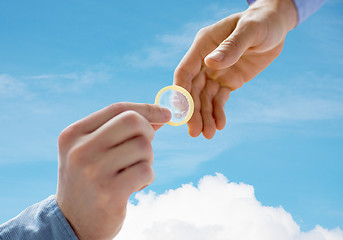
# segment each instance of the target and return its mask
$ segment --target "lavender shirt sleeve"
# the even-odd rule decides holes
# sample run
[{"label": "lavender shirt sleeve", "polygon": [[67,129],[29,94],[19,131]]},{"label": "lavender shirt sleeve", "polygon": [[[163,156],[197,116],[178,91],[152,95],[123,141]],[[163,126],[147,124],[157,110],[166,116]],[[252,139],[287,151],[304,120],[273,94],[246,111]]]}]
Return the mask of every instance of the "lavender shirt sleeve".
[{"label": "lavender shirt sleeve", "polygon": [[[294,3],[297,9],[298,15],[298,24],[302,23],[305,20],[311,15],[319,9],[320,9],[326,0],[293,0]],[[257,0],[247,0],[249,4],[249,5],[256,1]]]},{"label": "lavender shirt sleeve", "polygon": [[15,239],[36,240],[62,240],[78,240],[78,239],[71,227],[59,208],[55,199],[54,196],[50,196],[50,197],[43,201],[33,205],[28,208],[21,213],[13,219],[1,225],[0,226],[0,240],[11,240]]}]

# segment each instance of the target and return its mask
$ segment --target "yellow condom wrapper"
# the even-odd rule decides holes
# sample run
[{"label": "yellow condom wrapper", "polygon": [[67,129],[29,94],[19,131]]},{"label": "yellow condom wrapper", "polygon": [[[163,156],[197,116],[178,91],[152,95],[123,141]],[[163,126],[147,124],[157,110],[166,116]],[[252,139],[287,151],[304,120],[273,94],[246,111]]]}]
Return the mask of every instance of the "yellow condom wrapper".
[{"label": "yellow condom wrapper", "polygon": [[167,124],[174,126],[178,126],[187,123],[192,116],[194,111],[194,103],[192,98],[189,92],[180,86],[172,85],[173,86],[168,86],[161,89],[156,96],[155,100],[155,104],[157,104],[163,107],[167,108],[171,111],[172,117],[170,121]]}]

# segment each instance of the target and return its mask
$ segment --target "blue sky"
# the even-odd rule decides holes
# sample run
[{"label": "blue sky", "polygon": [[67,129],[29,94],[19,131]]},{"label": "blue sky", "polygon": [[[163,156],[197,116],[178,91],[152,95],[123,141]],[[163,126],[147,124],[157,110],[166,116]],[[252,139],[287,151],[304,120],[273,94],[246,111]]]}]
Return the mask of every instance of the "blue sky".
[{"label": "blue sky", "polygon": [[[136,1],[47,1],[0,1],[0,190],[0,223],[15,216],[26,207],[55,193],[57,178],[57,158],[56,141],[60,131],[73,122],[113,102],[124,101],[153,103],[156,93],[163,87],[172,84],[173,71],[187,50],[199,29],[224,17],[247,8],[246,1]],[[264,205],[275,207],[281,206],[290,213],[302,231],[309,231],[317,225],[330,229],[337,227],[343,228],[343,84],[343,2],[338,0],[328,0],[321,10],[288,34],[283,52],[266,70],[242,88],[232,94],[226,107],[228,126],[209,141],[201,137],[194,139],[189,137],[185,126],[177,127],[165,126],[156,135],[154,142],[156,180],[148,189],[160,194],[190,182],[196,183],[205,175],[213,175],[217,172],[222,173],[229,181],[248,184],[254,187],[256,199]]]}]

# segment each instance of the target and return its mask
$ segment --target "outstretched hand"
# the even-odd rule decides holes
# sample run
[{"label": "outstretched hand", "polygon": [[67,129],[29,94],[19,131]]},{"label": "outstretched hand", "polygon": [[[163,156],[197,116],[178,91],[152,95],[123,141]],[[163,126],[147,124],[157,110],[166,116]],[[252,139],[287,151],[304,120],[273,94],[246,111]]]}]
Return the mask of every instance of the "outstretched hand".
[{"label": "outstretched hand", "polygon": [[229,98],[230,92],[242,87],[244,83],[249,81],[262,71],[281,53],[286,35],[292,29],[296,26],[297,20],[296,8],[291,0],[258,0],[245,11],[230,16],[210,26],[204,28],[199,31],[191,47],[176,69],[174,75],[174,84],[181,86],[188,90],[191,94],[194,100],[195,108],[193,116],[188,123],[189,133],[192,137],[196,137],[202,132],[205,138],[210,139],[215,135],[216,129],[220,130],[224,128],[226,123],[226,118],[224,110],[225,104]]}]

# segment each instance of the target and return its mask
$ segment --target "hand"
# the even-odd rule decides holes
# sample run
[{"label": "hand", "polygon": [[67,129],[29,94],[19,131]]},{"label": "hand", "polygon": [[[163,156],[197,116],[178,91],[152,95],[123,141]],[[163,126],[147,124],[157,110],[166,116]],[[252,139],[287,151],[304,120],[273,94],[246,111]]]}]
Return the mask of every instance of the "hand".
[{"label": "hand", "polygon": [[168,110],[155,105],[127,103],[117,103],[103,109],[75,123],[63,130],[59,138],[59,165],[58,184],[56,200],[62,212],[71,225],[79,239],[94,239],[101,240],[114,238],[120,230],[126,214],[127,201],[132,193],[141,189],[153,182],[154,178],[154,173],[152,169],[153,159],[153,153],[151,142],[154,137],[154,131],[171,119],[171,114]]},{"label": "hand", "polygon": [[174,75],[174,83],[181,86],[190,91],[195,103],[195,109],[192,119],[188,122],[189,134],[194,137],[198,136],[202,132],[204,137],[210,139],[214,136],[216,129],[220,130],[224,128],[226,123],[224,108],[231,92],[241,87],[245,83],[249,81],[266,68],[281,52],[286,35],[297,24],[297,15],[295,6],[291,0],[258,0],[245,11],[232,15],[210,26],[206,27],[199,31],[191,47],[176,69]]}]

